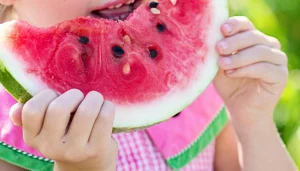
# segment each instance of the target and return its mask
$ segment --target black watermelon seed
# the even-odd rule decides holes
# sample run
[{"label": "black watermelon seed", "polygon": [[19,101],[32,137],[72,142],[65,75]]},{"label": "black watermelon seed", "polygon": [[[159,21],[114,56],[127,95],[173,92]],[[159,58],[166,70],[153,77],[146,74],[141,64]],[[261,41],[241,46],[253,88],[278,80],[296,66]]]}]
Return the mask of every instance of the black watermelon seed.
[{"label": "black watermelon seed", "polygon": [[121,58],[124,54],[125,53],[123,49],[119,46],[116,45],[112,47],[112,49],[113,53],[116,58]]},{"label": "black watermelon seed", "polygon": [[179,113],[178,113],[172,117],[174,117],[174,118],[179,116],[181,113],[180,111]]},{"label": "black watermelon seed", "polygon": [[150,8],[157,8],[157,7],[159,3],[157,2],[151,2],[149,5]]},{"label": "black watermelon seed", "polygon": [[88,38],[84,36],[80,36],[79,42],[84,44],[88,44],[89,42],[89,38]]},{"label": "black watermelon seed", "polygon": [[151,49],[149,52],[151,58],[153,59],[157,57],[158,55],[158,53],[156,49]]},{"label": "black watermelon seed", "polygon": [[160,32],[164,32],[166,30],[166,26],[162,24],[158,23],[156,26],[158,31]]}]

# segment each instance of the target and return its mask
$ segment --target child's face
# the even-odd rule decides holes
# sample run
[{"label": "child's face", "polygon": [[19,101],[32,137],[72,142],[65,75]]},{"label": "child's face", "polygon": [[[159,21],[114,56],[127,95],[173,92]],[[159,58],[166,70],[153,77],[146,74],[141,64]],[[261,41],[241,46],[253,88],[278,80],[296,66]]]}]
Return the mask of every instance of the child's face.
[{"label": "child's face", "polygon": [[[73,19],[80,16],[92,16],[93,11],[102,9],[107,8],[107,5],[111,5],[111,3],[116,4],[122,3],[124,4],[129,1],[127,0],[72,0],[15,0],[14,6],[17,12],[18,18],[26,21],[33,25],[42,27],[52,25],[65,20]],[[125,5],[129,8],[131,6]],[[122,13],[127,12],[123,10]]]}]

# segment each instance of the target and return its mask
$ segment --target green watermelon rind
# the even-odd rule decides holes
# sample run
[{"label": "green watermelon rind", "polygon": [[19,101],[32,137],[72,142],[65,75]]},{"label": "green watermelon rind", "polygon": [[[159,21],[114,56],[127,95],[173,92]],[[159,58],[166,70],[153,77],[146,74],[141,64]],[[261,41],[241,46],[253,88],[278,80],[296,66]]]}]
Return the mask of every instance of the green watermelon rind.
[{"label": "green watermelon rind", "polygon": [[14,78],[6,68],[3,63],[3,62],[0,61],[0,81],[1,83],[8,91],[18,102],[23,103],[27,102],[28,100],[32,98],[31,94],[28,93]]}]

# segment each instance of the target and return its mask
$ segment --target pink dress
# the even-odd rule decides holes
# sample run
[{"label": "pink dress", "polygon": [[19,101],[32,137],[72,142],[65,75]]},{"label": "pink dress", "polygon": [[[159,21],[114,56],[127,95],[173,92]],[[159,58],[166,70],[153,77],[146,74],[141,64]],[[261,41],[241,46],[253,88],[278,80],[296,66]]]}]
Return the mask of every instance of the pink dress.
[{"label": "pink dress", "polygon": [[[214,153],[215,138],[223,128],[227,121],[227,116],[224,109],[222,101],[211,84],[206,90],[195,102],[185,109],[177,116],[172,118],[168,121],[157,125],[147,129],[129,133],[125,133],[113,135],[117,141],[119,146],[119,153],[117,161],[117,171],[169,171],[173,170],[188,171],[213,171]],[[22,136],[22,129],[13,125],[8,116],[10,106],[17,102],[0,86],[0,159],[29,170],[40,171],[48,171],[52,170],[54,161],[45,157],[37,151],[27,146],[24,142]]]}]

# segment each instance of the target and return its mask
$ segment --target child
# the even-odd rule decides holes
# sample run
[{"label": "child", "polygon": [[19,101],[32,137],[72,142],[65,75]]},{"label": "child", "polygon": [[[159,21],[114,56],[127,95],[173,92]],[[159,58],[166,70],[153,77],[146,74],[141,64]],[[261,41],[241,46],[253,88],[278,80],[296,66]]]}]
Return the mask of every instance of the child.
[{"label": "child", "polygon": [[[225,38],[216,44],[216,49],[220,56],[218,63],[221,68],[213,83],[201,96],[216,96],[215,101],[204,103],[201,97],[188,109],[182,112],[179,116],[172,118],[170,122],[181,122],[181,131],[176,131],[175,127],[171,128],[163,124],[158,126],[160,131],[156,131],[155,127],[131,133],[116,135],[112,137],[111,133],[114,114],[114,105],[110,102],[104,100],[99,92],[90,92],[85,98],[79,90],[71,90],[59,96],[51,90],[42,91],[25,104],[16,104],[11,109],[10,118],[17,125],[22,127],[25,145],[21,137],[16,135],[21,133],[20,128],[11,126],[4,113],[0,113],[0,141],[5,140],[12,130],[15,136],[9,136],[10,141],[20,148],[11,150],[4,142],[0,148],[0,170],[10,171],[23,170],[19,166],[34,170],[46,170],[44,166],[50,164],[45,162],[38,166],[34,164],[39,162],[36,156],[41,156],[55,160],[54,171],[109,171],[116,170],[160,171],[171,170],[170,167],[188,171],[241,171],[293,171],[297,170],[281,141],[272,118],[272,114],[286,84],[288,75],[286,55],[281,51],[279,42],[274,38],[268,36],[255,29],[252,23],[245,17],[234,17],[227,20],[220,28]],[[81,16],[89,16],[93,10],[106,4],[109,0],[0,0],[2,7],[2,22],[14,18],[18,18],[37,26],[49,26],[56,23]],[[197,119],[198,124],[185,124],[181,121],[186,117],[185,112],[201,106],[219,102],[218,95],[222,98],[230,114],[230,120],[218,136],[211,134],[208,143],[204,141],[197,141],[187,149],[179,148],[179,144],[190,139],[185,132],[199,129],[204,136],[213,119],[209,119],[205,122]],[[21,153],[25,149],[35,154],[30,163],[22,161],[22,157],[32,156],[25,152]],[[12,102],[11,98],[3,95],[1,100],[3,109],[9,105],[3,102]],[[66,134],[65,130],[70,119],[70,113],[74,111],[78,109]],[[175,156],[170,157],[165,149],[169,149],[180,153]],[[203,114],[200,118],[216,116],[216,112]],[[166,136],[161,138],[162,133]]]}]

